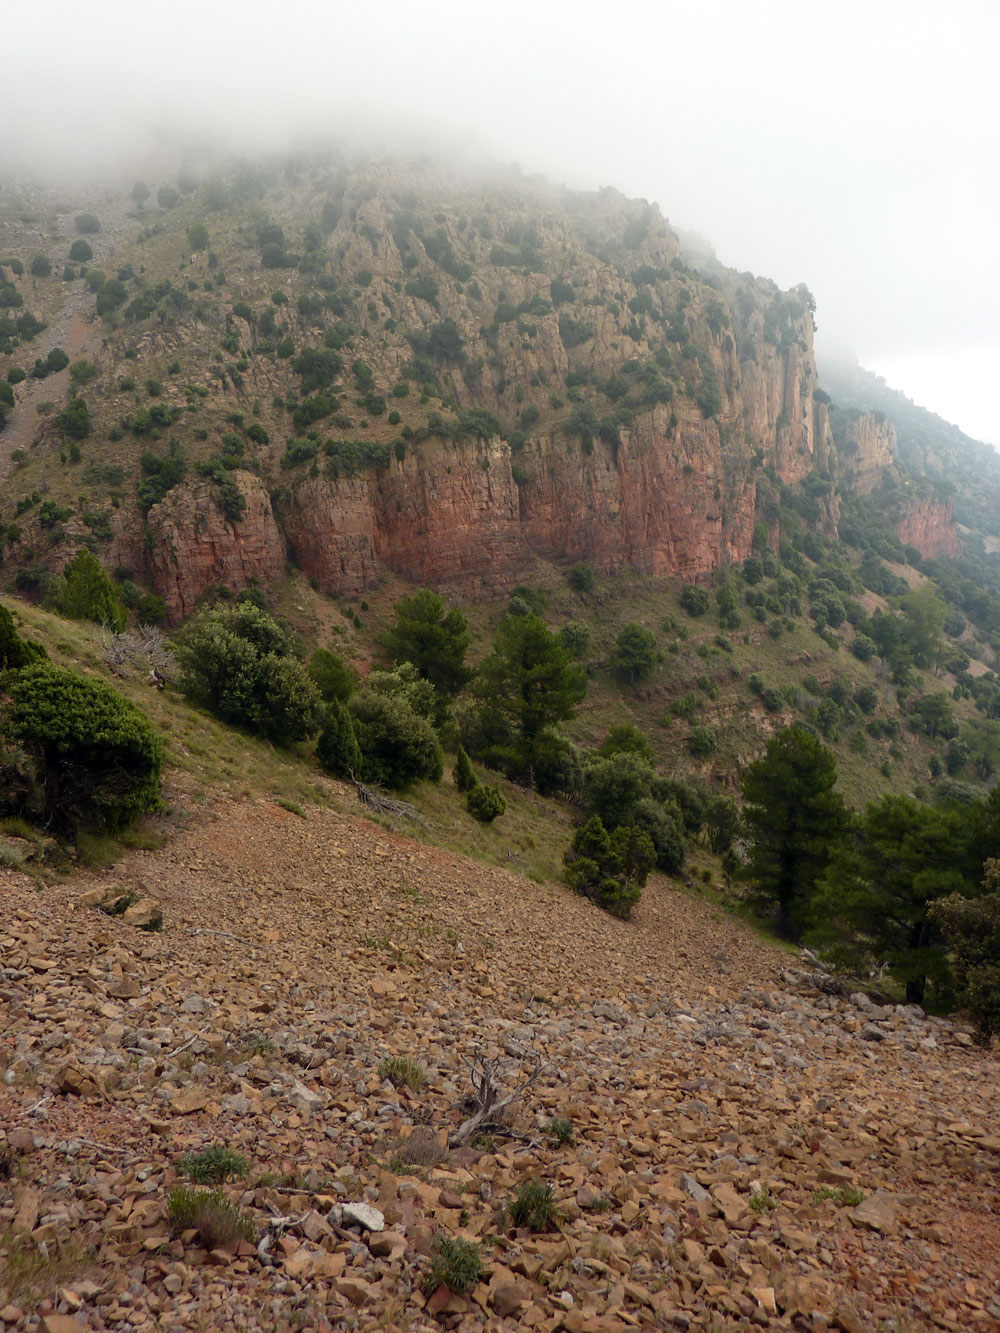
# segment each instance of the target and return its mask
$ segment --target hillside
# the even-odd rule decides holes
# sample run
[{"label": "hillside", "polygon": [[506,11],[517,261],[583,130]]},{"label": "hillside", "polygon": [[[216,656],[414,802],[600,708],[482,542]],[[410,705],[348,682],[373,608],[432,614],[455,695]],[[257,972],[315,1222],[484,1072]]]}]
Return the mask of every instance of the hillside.
[{"label": "hillside", "polygon": [[968,436],[957,427],[919,405],[858,365],[832,359],[821,362],[821,381],[839,407],[853,413],[876,413],[891,422],[896,436],[898,459],[910,473],[929,479],[942,494],[954,497],[956,519],[973,532],[997,537],[1000,493],[1000,458],[991,446]]},{"label": "hillside", "polygon": [[[564,190],[518,173],[318,152],[199,163],[162,151],[139,181],[110,180],[69,200],[25,181],[0,184],[0,1011],[0,1326],[16,1329],[532,1329],[586,1333],[678,1328],[1000,1329],[996,1054],[960,1018],[960,961],[927,906],[955,890],[976,899],[1000,842],[1000,558],[993,554],[995,462],[864,372],[816,374],[810,292],[729,270],[646,201]],[[213,1160],[223,1189],[211,1227],[178,1189],[213,1183]],[[774,937],[777,929],[838,953],[839,976]],[[777,890],[757,852],[769,840],[796,872]],[[501,1097],[525,1081],[508,1114],[488,1105],[487,1071]],[[466,1134],[478,1073],[483,1124]]]},{"label": "hillside", "polygon": [[[232,165],[201,180],[184,171],[156,191],[166,206],[137,208],[122,190],[92,203],[100,229],[73,238],[76,221],[51,203],[29,214],[7,204],[0,245],[23,272],[7,274],[9,353],[21,371],[63,342],[87,364],[77,375],[78,419],[58,413],[70,370],[59,369],[17,385],[4,456],[15,463],[8,539],[15,562],[59,567],[71,543],[94,540],[110,568],[127,567],[165,599],[172,618],[188,614],[207,587],[274,581],[290,556],[327,594],[363,592],[390,571],[473,598],[510,588],[536,560],[588,559],[604,571],[631,566],[662,574],[703,575],[750,552],[756,520],[773,523],[773,479],[791,483],[834,465],[826,405],[814,399],[811,296],[744,274],[691,270],[657,207],[606,190],[589,197],[516,176],[469,178],[432,164],[373,162],[348,167],[325,158]],[[30,339],[17,323],[28,313],[48,326]],[[65,262],[81,240],[93,257],[80,268]],[[43,514],[31,504],[35,490],[52,501]]]},{"label": "hillside", "polygon": [[[543,887],[310,805],[305,820],[259,798],[189,805],[183,788],[173,790],[179,826],[164,850],[129,854],[109,873],[49,886],[3,870],[3,1130],[9,1179],[0,1183],[0,1286],[12,1304],[0,1312],[7,1328],[91,1328],[169,1329],[530,1328],[610,1333],[635,1328],[835,1327],[846,1330],[1000,1328],[995,1057],[972,1053],[966,1033],[945,1021],[816,992],[797,959],[760,943],[711,904],[653,879],[632,924],[616,922],[560,887]],[[248,1176],[223,1188],[253,1219],[255,1243],[206,1249],[169,1231],[166,1196],[182,1180],[178,1157],[220,1145],[245,1156]],[[509,1126],[450,1154],[440,1145],[462,1118],[472,1059],[503,1056],[503,1092],[543,1061],[542,1073],[514,1104]],[[425,1301],[420,1284],[441,1235],[479,1241],[487,1268],[469,1294]],[[498,1212],[524,1180],[552,1183],[559,1229],[536,1233],[505,1226]],[[113,885],[155,895],[165,916],[161,933],[145,933],[84,904]],[[415,1090],[386,1081],[377,1070],[391,1056],[420,1063],[427,1083]],[[352,1229],[336,1206],[364,1201],[380,1210],[384,1231]],[[30,1236],[49,1245],[39,1272],[17,1262]],[[571,1121],[575,1142],[558,1144],[545,1130],[556,1117]]]},{"label": "hillside", "polygon": [[[330,644],[366,671],[397,599],[416,584],[437,587],[471,611],[482,656],[512,587],[533,586],[546,596],[549,620],[582,622],[590,634],[591,714],[580,740],[623,711],[647,733],[668,769],[689,766],[677,730],[694,717],[716,730],[720,749],[705,775],[728,783],[777,724],[811,715],[829,688],[873,686],[893,714],[897,689],[878,657],[867,668],[847,658],[858,609],[837,625],[815,612],[810,586],[832,574],[844,604],[874,612],[923,559],[952,562],[960,555],[945,462],[916,474],[875,405],[817,387],[810,293],[723,268],[708,252],[685,249],[655,206],[608,190],[585,196],[512,173],[461,173],[437,162],[341,161],[334,153],[188,165],[166,154],[151,165],[147,197],[120,180],[70,204],[41,187],[7,186],[0,211],[0,256],[6,256],[0,350],[10,404],[0,434],[6,588],[51,606],[59,573],[82,546],[95,552],[135,611],[176,622],[221,596],[259,586],[311,648]],[[1000,574],[965,534],[966,561],[932,570],[960,628],[952,672],[919,677],[921,692],[933,693],[992,670]],[[924,785],[936,746],[923,737],[865,736],[866,718],[853,714],[829,732],[855,799]],[[657,635],[662,658],[647,687],[631,692],[603,688],[616,632],[629,619]],[[680,580],[732,586],[744,610],[688,624],[676,601]],[[742,560],[772,550],[781,563],[759,586],[738,581]],[[598,578],[594,596],[572,598],[561,583],[568,566],[583,562]],[[747,691],[751,677],[786,692],[780,708]],[[861,556],[871,551],[897,568],[863,581]],[[962,695],[956,713],[971,728],[983,701]],[[953,759],[949,774],[974,781],[974,769]]]}]

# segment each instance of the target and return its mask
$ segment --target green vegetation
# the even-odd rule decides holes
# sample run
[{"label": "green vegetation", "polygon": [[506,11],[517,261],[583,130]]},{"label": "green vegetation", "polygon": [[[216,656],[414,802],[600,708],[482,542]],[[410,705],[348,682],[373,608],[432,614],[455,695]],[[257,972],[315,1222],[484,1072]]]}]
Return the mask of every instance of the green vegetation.
[{"label": "green vegetation", "polygon": [[384,644],[394,663],[411,663],[422,679],[428,681],[437,692],[443,707],[462,690],[472,677],[472,671],[464,665],[470,637],[466,618],[458,608],[445,609],[445,603],[437,593],[424,589],[397,602],[394,608],[394,622],[385,634]]},{"label": "green vegetation", "polygon": [[565,1117],[554,1117],[548,1124],[545,1131],[547,1135],[558,1146],[571,1146],[575,1144],[575,1132],[573,1122]]},{"label": "green vegetation", "polygon": [[378,1068],[379,1077],[392,1083],[394,1087],[407,1087],[418,1093],[425,1085],[427,1076],[426,1071],[419,1063],[407,1057],[397,1056],[391,1056],[381,1059]]},{"label": "green vegetation", "polygon": [[571,664],[559,638],[550,631],[538,615],[506,616],[497,632],[493,654],[483,662],[473,690],[479,702],[477,724],[463,740],[470,752],[483,758],[486,763],[545,792],[565,789],[565,774],[560,771],[560,756],[565,754],[565,744],[553,727],[572,717],[587,688],[583,671]]},{"label": "green vegetation", "polygon": [[253,603],[244,602],[231,607],[218,607],[198,613],[176,642],[182,683],[188,695],[228,723],[244,726],[276,743],[286,744],[312,736],[319,730],[322,719],[321,695],[299,659],[291,633]]},{"label": "green vegetation", "polygon": [[649,835],[635,825],[620,825],[609,835],[599,816],[595,814],[577,832],[565,857],[567,882],[579,893],[589,898],[614,916],[628,920],[641,895],[641,891],[655,862],[655,849]]},{"label": "green vegetation", "polygon": [[168,1220],[176,1233],[193,1232],[201,1246],[208,1250],[213,1250],[237,1240],[255,1241],[257,1233],[252,1220],[218,1190],[202,1190],[179,1187],[171,1191],[167,1199]]},{"label": "green vegetation", "polygon": [[507,1216],[514,1227],[527,1229],[532,1232],[543,1232],[553,1229],[559,1216],[555,1203],[554,1191],[551,1184],[538,1180],[528,1180],[521,1183],[507,1205]]},{"label": "green vegetation", "polygon": [[249,1174],[249,1163],[243,1155],[229,1148],[217,1145],[200,1151],[184,1155],[177,1162],[177,1171],[198,1185],[221,1184],[228,1180],[245,1177]]},{"label": "green vegetation", "polygon": [[431,1266],[424,1282],[424,1290],[429,1296],[440,1287],[445,1286],[456,1295],[464,1295],[479,1282],[485,1271],[485,1265],[479,1245],[462,1238],[442,1235],[438,1238],[435,1251],[431,1259]]},{"label": "green vegetation", "polygon": [[127,619],[127,612],[120,598],[119,591],[93,555],[88,550],[81,550],[65,568],[57,594],[57,603],[62,613],[71,618],[90,621],[116,631],[124,630]]},{"label": "green vegetation", "polygon": [[929,909],[932,920],[939,926],[952,952],[958,1001],[974,1021],[977,1041],[987,1048],[993,1035],[1000,1034],[1000,861],[988,859],[985,868],[985,880],[981,897],[972,900],[955,893],[933,903]]},{"label": "green vegetation", "polygon": [[801,934],[806,910],[816,885],[828,865],[836,845],[848,822],[841,796],[835,790],[836,762],[815,735],[798,726],[779,733],[768,744],[764,757],[749,768],[743,778],[744,818],[751,844],[748,878],[760,896],[777,904],[779,930],[793,937]]},{"label": "green vegetation", "polygon": [[433,686],[421,679],[412,663],[405,663],[391,671],[372,671],[361,690],[351,698],[349,705],[354,732],[362,757],[363,780],[403,789],[421,778],[438,783],[443,775],[444,759],[442,747],[432,723],[436,705]]},{"label": "green vegetation", "polygon": [[[1000,466],[954,431],[876,386],[831,382],[828,405],[839,454],[792,486],[775,471],[769,429],[750,442],[739,409],[741,367],[772,347],[804,350],[808,299],[722,270],[657,259],[658,232],[638,204],[611,231],[582,197],[565,210],[570,246],[526,216],[498,231],[486,208],[436,215],[419,188],[390,207],[400,268],[382,269],[381,238],[337,173],[321,180],[305,161],[285,173],[250,169],[173,186],[136,182],[127,239],[91,220],[57,249],[54,231],[23,236],[0,272],[0,417],[40,402],[38,438],[13,452],[3,527],[4,584],[22,596],[33,629],[56,607],[80,621],[45,631],[54,659],[102,669],[93,630],[166,619],[167,604],[139,584],[153,566],[162,578],[172,523],[190,512],[174,489],[199,476],[230,525],[247,524],[258,478],[289,544],[287,572],[266,589],[244,590],[286,635],[278,649],[212,628],[203,672],[186,658],[166,689],[139,698],[165,732],[170,760],[198,783],[264,789],[294,807],[352,799],[315,772],[402,787],[430,826],[419,834],[550,880],[566,872],[583,892],[624,915],[636,908],[647,839],[658,870],[711,884],[721,903],[742,904],[853,973],[878,967],[891,996],[976,1008],[975,991],[939,903],[984,904],[983,861],[995,851],[996,810],[983,796],[1000,772],[1000,560],[983,534],[1000,535]],[[540,559],[505,607],[487,599],[490,579],[456,589],[462,610],[428,590],[401,592],[385,535],[396,525],[416,546],[432,535],[452,492],[479,504],[512,504],[538,519],[577,467],[597,489],[563,565]],[[614,494],[618,474],[655,476],[662,460],[694,513],[723,526],[718,568],[683,564],[688,582],[636,573],[591,522],[634,544],[641,534]],[[315,567],[311,506],[320,492],[351,516],[376,488],[379,530],[364,557],[367,601],[328,600],[298,566]],[[865,498],[850,494],[848,419],[880,393],[902,441],[896,465]],[[109,344],[93,362],[28,348],[69,292],[94,294]],[[913,504],[952,500],[968,525],[961,557],[923,559],[898,536]],[[147,518],[150,562],[108,578],[124,533],[136,532],[135,509]],[[696,452],[696,431],[718,437],[724,468],[716,477]],[[236,737],[171,693],[174,682],[246,734]],[[32,813],[30,768],[13,755],[12,789]],[[738,515],[745,471],[757,502],[752,542]],[[297,214],[283,198],[293,176],[319,203]],[[369,538],[347,525],[338,558],[348,567]],[[55,280],[68,251],[84,282],[65,291]],[[235,615],[229,590],[213,586],[203,600]],[[565,849],[591,827],[596,858]],[[237,527],[229,536],[250,550],[258,532]],[[32,661],[8,634],[11,667]],[[773,427],[787,443],[793,423],[783,413]],[[731,783],[742,772],[745,823]],[[35,315],[23,308],[31,289],[44,304]],[[778,764],[767,740],[794,750]],[[599,333],[602,367],[588,355]]]},{"label": "green vegetation", "polygon": [[850,1185],[836,1187],[824,1186],[813,1191],[812,1202],[817,1203],[830,1200],[839,1206],[856,1207],[863,1202],[866,1196],[862,1190],[856,1186]]},{"label": "green vegetation", "polygon": [[4,799],[8,813],[46,820],[63,830],[116,830],[129,824],[139,815],[158,808],[163,744],[143,714],[103,681],[91,680],[44,661],[23,667],[8,685],[8,698],[0,720],[0,734],[21,746],[21,756],[8,771]]}]

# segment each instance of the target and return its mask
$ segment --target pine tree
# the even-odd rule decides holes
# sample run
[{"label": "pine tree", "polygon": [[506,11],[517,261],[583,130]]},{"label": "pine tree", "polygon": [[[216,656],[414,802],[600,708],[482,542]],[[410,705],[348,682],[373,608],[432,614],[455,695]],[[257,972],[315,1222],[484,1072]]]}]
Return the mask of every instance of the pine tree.
[{"label": "pine tree", "polygon": [[777,903],[779,931],[792,939],[801,936],[812,894],[848,826],[848,815],[840,794],[835,791],[836,765],[833,754],[824,747],[816,735],[798,725],[776,734],[768,743],[764,757],[751,765],[743,776],[744,818],[751,841],[748,875],[762,897]]},{"label": "pine tree", "polygon": [[453,772],[453,779],[459,791],[465,793],[472,791],[478,784],[478,779],[473,769],[468,755],[463,746],[459,745],[456,762]]},{"label": "pine tree", "polygon": [[326,722],[317,740],[316,755],[321,765],[327,772],[339,777],[349,777],[353,774],[361,775],[362,757],[355,733],[352,718],[345,704],[339,700],[334,700],[327,709]]}]

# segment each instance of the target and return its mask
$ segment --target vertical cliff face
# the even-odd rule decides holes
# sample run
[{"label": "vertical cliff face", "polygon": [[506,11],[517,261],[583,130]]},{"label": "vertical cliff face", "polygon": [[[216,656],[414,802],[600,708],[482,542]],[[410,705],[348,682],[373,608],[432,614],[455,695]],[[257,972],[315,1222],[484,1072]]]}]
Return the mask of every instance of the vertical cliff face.
[{"label": "vertical cliff face", "polygon": [[953,502],[950,498],[945,500],[918,497],[905,500],[902,514],[896,521],[896,534],[903,545],[915,547],[923,558],[955,557],[961,554],[962,549],[954,519]]},{"label": "vertical cliff face", "polygon": [[278,515],[289,544],[291,554],[305,573],[324,591],[332,595],[354,595],[374,583],[384,569],[376,549],[376,511],[379,479],[373,470],[367,470],[354,477],[305,477],[292,489],[286,488],[278,506]]},{"label": "vertical cliff face", "polygon": [[513,476],[510,447],[502,440],[431,440],[407,451],[403,461],[392,464],[379,478],[376,545],[382,560],[393,571],[422,584],[434,584],[473,599],[511,586],[527,561],[530,551],[520,524],[518,488]]},{"label": "vertical cliff face", "polygon": [[237,471],[231,474],[246,504],[241,520],[229,523],[218,507],[215,487],[207,482],[176,488],[148,514],[147,566],[157,591],[165,600],[171,620],[178,620],[193,612],[197,599],[214,583],[238,591],[255,580],[265,584],[277,580],[284,572],[285,548],[267,493],[258,478],[247,472]]},{"label": "vertical cliff face", "polygon": [[[608,190],[578,195],[517,176],[471,181],[430,166],[373,162],[355,169],[301,174],[260,199],[269,242],[238,213],[218,229],[226,275],[224,290],[208,277],[194,301],[168,284],[141,290],[134,343],[147,372],[163,361],[157,424],[193,465],[211,459],[210,473],[244,459],[248,470],[233,473],[246,504],[242,518],[226,520],[211,482],[181,481],[147,516],[112,517],[114,559],[147,572],[175,620],[188,614],[206,588],[279,578],[289,555],[325,592],[354,595],[389,572],[469,598],[490,595],[517,582],[534,559],[592,562],[598,569],[636,568],[693,580],[749,553],[756,521],[774,522],[774,478],[793,485],[815,472],[832,476],[837,462],[826,403],[817,393],[811,296],[704,260],[692,267],[658,208]],[[136,409],[116,383],[107,395],[114,425],[151,441],[150,421],[138,428],[121,415]],[[836,495],[824,499],[824,527],[836,531]],[[274,270],[264,244],[297,254]],[[758,494],[771,496],[768,514],[758,510]],[[183,377],[169,368],[187,356]]]},{"label": "vertical cliff face", "polygon": [[517,459],[524,538],[535,553],[551,560],[586,560],[606,571],[629,565],[655,574],[676,574],[691,578],[716,568],[727,558],[742,559],[749,551],[753,536],[754,494],[749,459],[724,455],[717,424],[703,419],[698,411],[672,412],[657,406],[646,413],[611,445],[599,439],[587,449],[578,441],[555,435],[526,446]]},{"label": "vertical cliff face", "polygon": [[839,457],[839,467],[842,484],[862,496],[870,495],[881,483],[887,472],[895,463],[896,435],[894,428],[882,413],[861,413],[845,422]]}]

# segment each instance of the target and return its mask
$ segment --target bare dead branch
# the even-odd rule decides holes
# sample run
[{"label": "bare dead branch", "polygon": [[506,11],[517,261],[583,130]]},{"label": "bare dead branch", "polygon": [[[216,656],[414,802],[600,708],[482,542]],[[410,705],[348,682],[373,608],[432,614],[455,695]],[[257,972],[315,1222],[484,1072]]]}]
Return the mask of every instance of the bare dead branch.
[{"label": "bare dead branch", "polygon": [[385,796],[375,788],[370,787],[355,778],[353,770],[349,770],[350,779],[356,790],[361,803],[375,812],[409,820],[425,830],[429,827],[427,822],[410,803]]},{"label": "bare dead branch", "polygon": [[252,945],[252,941],[248,938],[222,931],[214,930],[206,928],[196,928],[190,932],[194,937],[203,934],[231,940],[247,945]]},{"label": "bare dead branch", "polygon": [[497,1081],[503,1061],[499,1059],[488,1059],[480,1052],[476,1052],[470,1066],[470,1078],[473,1088],[472,1102],[477,1109],[453,1131],[448,1140],[448,1146],[452,1149],[460,1147],[479,1132],[486,1132],[486,1125],[492,1126],[501,1114],[534,1083],[546,1067],[542,1063],[540,1056],[536,1052],[534,1069],[506,1096],[499,1096]]}]

